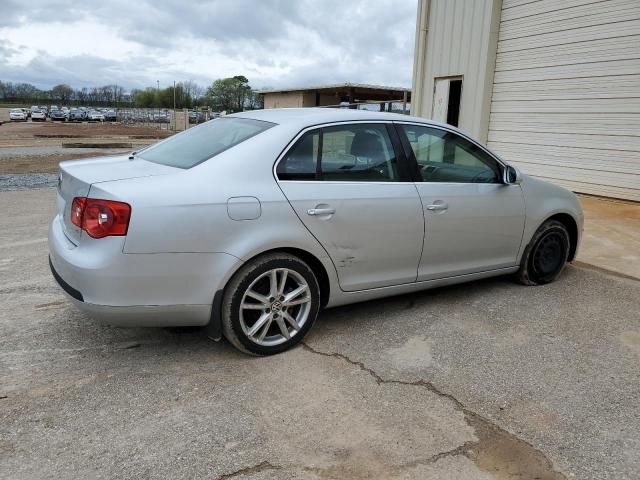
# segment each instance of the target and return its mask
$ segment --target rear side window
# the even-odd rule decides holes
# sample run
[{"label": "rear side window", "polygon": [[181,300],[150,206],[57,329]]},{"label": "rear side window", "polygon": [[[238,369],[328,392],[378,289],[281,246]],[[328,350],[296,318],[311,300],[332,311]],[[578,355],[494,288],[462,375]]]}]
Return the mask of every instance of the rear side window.
[{"label": "rear side window", "polygon": [[396,156],[385,124],[354,124],[328,127],[306,133],[289,151],[277,166],[276,172],[279,180],[367,181],[375,182],[382,181],[400,181]]},{"label": "rear side window", "polygon": [[238,118],[219,118],[205,123],[199,126],[191,128],[164,141],[145,149],[138,154],[139,158],[159,164],[186,169],[190,168],[270,128],[276,124],[252,119]]}]

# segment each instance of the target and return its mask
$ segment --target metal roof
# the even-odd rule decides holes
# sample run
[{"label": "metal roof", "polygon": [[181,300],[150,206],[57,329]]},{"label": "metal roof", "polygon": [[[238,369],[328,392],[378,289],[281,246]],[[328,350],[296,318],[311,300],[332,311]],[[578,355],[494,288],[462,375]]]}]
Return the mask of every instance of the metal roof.
[{"label": "metal roof", "polygon": [[396,87],[388,86],[345,82],[347,83],[341,83],[291,88],[269,89],[257,90],[256,93],[263,94],[273,93],[294,92],[302,91],[335,89],[354,88],[384,91],[406,92],[411,93],[411,88]]}]

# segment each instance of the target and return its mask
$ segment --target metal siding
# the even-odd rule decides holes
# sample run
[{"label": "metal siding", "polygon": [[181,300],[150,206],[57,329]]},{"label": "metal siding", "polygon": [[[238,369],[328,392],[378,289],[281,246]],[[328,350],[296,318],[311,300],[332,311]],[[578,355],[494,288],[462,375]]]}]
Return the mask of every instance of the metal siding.
[{"label": "metal siding", "polygon": [[640,201],[640,0],[566,0],[562,2],[555,0],[504,0],[498,41],[488,139],[488,144],[506,159],[521,167],[525,172],[581,192]]},{"label": "metal siding", "polygon": [[[413,97],[416,104],[411,106],[414,114],[429,117],[433,111],[434,79],[440,77],[463,76],[463,83],[461,99],[459,128],[486,142],[495,55],[501,0],[420,0],[418,11],[418,22],[414,68],[420,71],[414,71]],[[419,34],[426,29],[427,33],[426,43]],[[424,15],[427,8],[429,15]]]}]

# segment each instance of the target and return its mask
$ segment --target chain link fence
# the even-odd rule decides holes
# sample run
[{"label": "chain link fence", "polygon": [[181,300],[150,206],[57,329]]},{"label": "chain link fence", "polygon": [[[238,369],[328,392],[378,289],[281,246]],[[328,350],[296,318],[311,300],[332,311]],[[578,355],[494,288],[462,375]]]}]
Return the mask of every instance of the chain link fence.
[{"label": "chain link fence", "polygon": [[193,126],[203,123],[220,115],[209,110],[191,110],[185,109],[175,110],[156,108],[121,108],[117,110],[116,120],[122,124],[149,127],[177,131],[181,131]]}]

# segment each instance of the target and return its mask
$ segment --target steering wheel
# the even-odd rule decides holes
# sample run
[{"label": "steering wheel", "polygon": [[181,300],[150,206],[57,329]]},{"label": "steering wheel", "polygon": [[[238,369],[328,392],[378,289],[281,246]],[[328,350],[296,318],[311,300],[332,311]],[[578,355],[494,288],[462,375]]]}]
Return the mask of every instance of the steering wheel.
[{"label": "steering wheel", "polygon": [[422,175],[425,180],[430,180],[439,169],[441,167],[439,167],[432,165],[425,165],[421,167],[421,169]]},{"label": "steering wheel", "polygon": [[[471,183],[491,183],[495,178],[495,173],[491,170],[483,170],[471,178]],[[491,178],[486,175],[490,173],[491,173]]]}]

